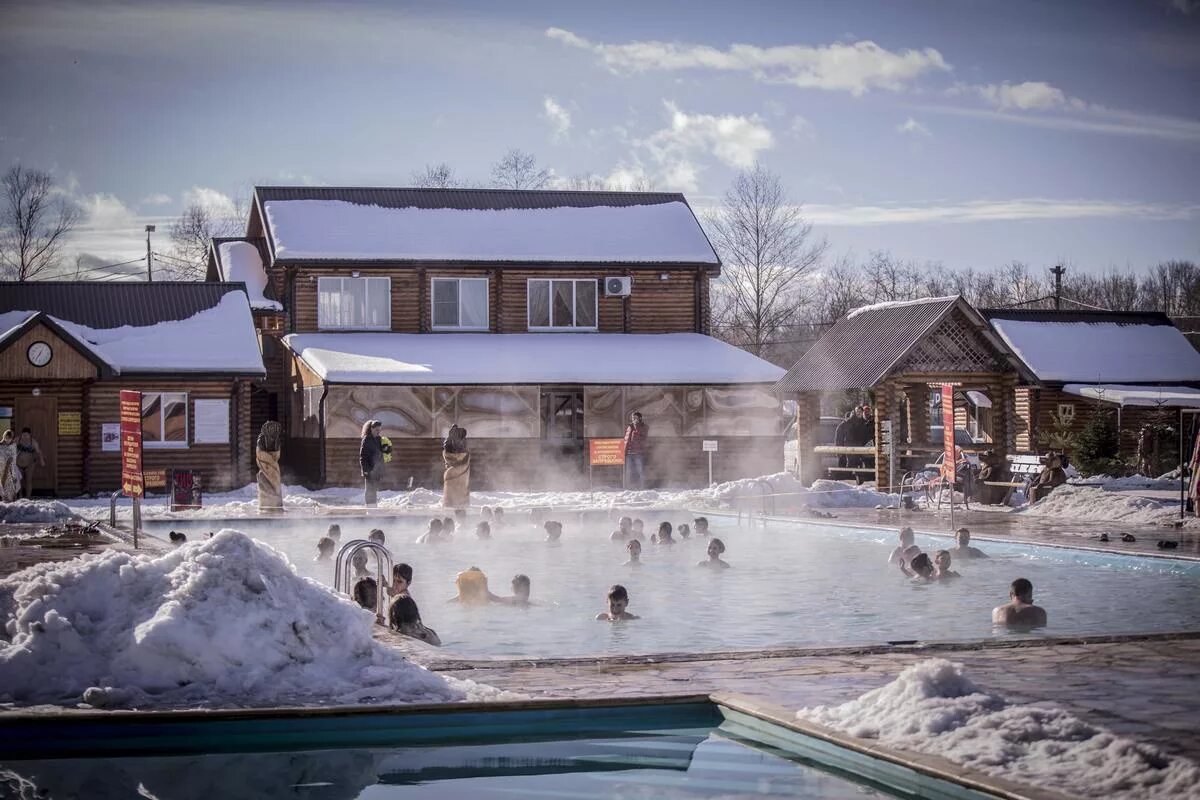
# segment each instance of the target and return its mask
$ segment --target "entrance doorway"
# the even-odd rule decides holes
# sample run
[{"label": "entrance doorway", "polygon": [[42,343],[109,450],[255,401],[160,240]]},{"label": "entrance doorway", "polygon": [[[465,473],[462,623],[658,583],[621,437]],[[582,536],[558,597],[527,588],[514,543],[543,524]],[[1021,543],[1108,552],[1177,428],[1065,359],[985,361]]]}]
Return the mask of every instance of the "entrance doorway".
[{"label": "entrance doorway", "polygon": [[38,443],[45,461],[45,466],[37,465],[34,472],[33,492],[54,495],[57,489],[57,399],[52,397],[17,397],[14,406],[14,427],[17,434],[25,427],[29,427],[33,436]]},{"label": "entrance doorway", "polygon": [[577,483],[584,473],[586,444],[584,433],[584,405],[583,392],[579,390],[556,390],[544,390],[541,395],[542,429],[542,464],[547,476],[561,476],[571,483]]}]

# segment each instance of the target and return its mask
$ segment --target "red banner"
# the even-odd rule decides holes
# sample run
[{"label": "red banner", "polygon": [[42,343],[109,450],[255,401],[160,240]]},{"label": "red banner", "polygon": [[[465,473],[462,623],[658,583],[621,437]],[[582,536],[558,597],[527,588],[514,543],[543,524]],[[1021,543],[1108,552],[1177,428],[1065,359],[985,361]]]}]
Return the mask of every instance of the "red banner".
[{"label": "red banner", "polygon": [[120,412],[121,478],[122,491],[129,497],[144,497],[144,483],[142,465],[142,413],[141,392],[121,389],[119,402]]},{"label": "red banner", "polygon": [[619,438],[611,439],[589,439],[589,465],[594,466],[620,466],[625,463],[624,440]]},{"label": "red banner", "polygon": [[953,398],[954,394],[954,386],[943,384],[941,388],[942,403],[943,435],[944,454],[943,459],[943,476],[952,484],[956,479],[955,427]]}]

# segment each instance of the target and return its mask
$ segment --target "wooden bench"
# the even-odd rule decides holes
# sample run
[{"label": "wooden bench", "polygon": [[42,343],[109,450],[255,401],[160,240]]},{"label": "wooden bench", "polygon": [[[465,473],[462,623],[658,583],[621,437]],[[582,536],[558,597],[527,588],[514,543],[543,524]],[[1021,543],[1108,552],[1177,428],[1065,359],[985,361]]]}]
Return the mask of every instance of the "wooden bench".
[{"label": "wooden bench", "polygon": [[991,486],[1006,487],[1007,491],[1002,501],[1002,505],[1007,505],[1016,488],[1025,488],[1032,478],[1040,473],[1043,467],[1041,456],[1037,454],[1008,454],[1006,458],[1010,474],[1014,476],[1023,476],[1019,480],[1001,481],[984,481],[984,485]]}]

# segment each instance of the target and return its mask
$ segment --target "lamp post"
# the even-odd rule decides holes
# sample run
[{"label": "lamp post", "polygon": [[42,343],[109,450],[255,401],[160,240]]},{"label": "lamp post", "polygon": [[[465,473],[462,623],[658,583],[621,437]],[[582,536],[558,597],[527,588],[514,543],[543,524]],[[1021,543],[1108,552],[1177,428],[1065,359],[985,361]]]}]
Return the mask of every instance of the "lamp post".
[{"label": "lamp post", "polygon": [[156,226],[152,224],[145,225],[146,239],[146,252],[147,268],[148,282],[152,282],[152,258],[150,234],[156,231]]}]

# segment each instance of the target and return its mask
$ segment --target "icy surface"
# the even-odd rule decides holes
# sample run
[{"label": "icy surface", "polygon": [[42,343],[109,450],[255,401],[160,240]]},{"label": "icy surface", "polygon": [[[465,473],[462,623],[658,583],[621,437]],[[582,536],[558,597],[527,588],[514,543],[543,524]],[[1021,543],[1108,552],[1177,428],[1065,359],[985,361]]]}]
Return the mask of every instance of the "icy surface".
[{"label": "icy surface", "polygon": [[1170,325],[1127,325],[1112,323],[1027,321],[991,319],[992,326],[1040,380],[1084,383],[1177,381],[1186,382],[1200,381],[1200,352],[1196,351],[1178,329]]},{"label": "icy surface", "polygon": [[956,296],[924,298],[914,300],[894,301],[887,301],[873,304],[852,309],[846,314],[849,319],[866,312],[883,309],[908,306],[929,304],[934,303],[943,303],[955,299]]},{"label": "icy surface", "polygon": [[933,658],[906,668],[893,682],[839,706],[804,709],[797,713],[800,718],[892,746],[936,755],[998,777],[1082,797],[1134,799],[1151,798],[1200,798],[1200,768],[1189,760],[1170,756],[1153,747],[1089,724],[1056,706],[1008,704],[1003,697],[980,689],[966,677],[961,664]]},{"label": "icy surface", "polygon": [[328,200],[272,200],[264,203],[277,259],[349,259],[456,260],[486,262],[718,263],[714,252],[690,208],[683,202],[625,206],[526,208],[504,210],[391,208]]},{"label": "icy surface", "polygon": [[282,306],[278,301],[267,299],[264,294],[267,284],[267,276],[258,248],[249,242],[237,241],[221,243],[218,247],[226,281],[246,283],[251,308],[263,310],[282,310]]},{"label": "icy surface", "polygon": [[158,557],[111,551],[66,562],[38,565],[0,580],[0,614],[9,642],[0,642],[0,698],[20,705],[54,703],[117,707],[250,706],[315,703],[336,704],[452,701],[495,694],[488,688],[443,677],[415,665],[372,638],[373,615],[316,582],[300,577],[281,553],[237,531],[226,530]]},{"label": "icy surface", "polygon": [[449,334],[345,333],[341,334],[290,334],[283,341],[321,377],[336,383],[465,385],[529,383],[628,384],[737,384],[774,383],[785,374],[782,369],[743,350],[702,334],[686,333],[660,334]]},{"label": "icy surface", "polygon": [[0,523],[50,523],[62,521],[72,517],[72,510],[62,502],[49,500],[37,500],[22,499],[11,502],[0,502]]}]

